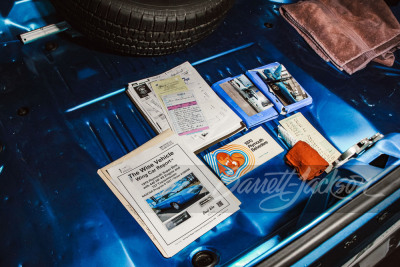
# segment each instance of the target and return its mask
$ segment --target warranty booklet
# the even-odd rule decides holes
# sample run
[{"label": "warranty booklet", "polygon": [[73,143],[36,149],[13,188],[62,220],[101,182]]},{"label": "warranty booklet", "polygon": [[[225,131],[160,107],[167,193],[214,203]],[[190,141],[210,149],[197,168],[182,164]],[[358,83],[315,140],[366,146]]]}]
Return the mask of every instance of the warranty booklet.
[{"label": "warranty booklet", "polygon": [[156,132],[160,133],[168,129],[172,129],[192,151],[197,153],[218,142],[246,128],[241,120],[215,93],[190,63],[186,62],[162,74],[134,82],[130,83],[127,90],[128,95],[144,116]]},{"label": "warranty booklet", "polygon": [[98,173],[113,192],[146,232],[165,258],[171,257],[238,210],[240,203],[236,198],[202,162],[198,159],[196,155],[187,148],[180,138],[170,130],[168,130],[152,139],[147,143],[114,162],[99,170]]},{"label": "warranty booklet", "polygon": [[228,184],[236,180],[247,173],[276,156],[284,151],[282,147],[261,127],[259,127],[251,132],[224,146],[205,155],[204,158],[210,166],[219,176],[224,183]]}]

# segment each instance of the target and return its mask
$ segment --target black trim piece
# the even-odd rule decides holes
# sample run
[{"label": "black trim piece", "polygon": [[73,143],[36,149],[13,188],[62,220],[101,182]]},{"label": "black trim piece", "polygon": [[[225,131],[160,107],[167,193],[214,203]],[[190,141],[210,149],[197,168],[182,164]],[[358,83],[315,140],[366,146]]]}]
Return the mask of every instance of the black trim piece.
[{"label": "black trim piece", "polygon": [[258,264],[258,266],[272,266],[276,267],[281,266],[288,266],[293,264],[305,256],[339,231],[367,212],[393,193],[400,188],[400,167],[398,167],[388,174],[362,193],[356,197],[309,231],[277,252]]}]

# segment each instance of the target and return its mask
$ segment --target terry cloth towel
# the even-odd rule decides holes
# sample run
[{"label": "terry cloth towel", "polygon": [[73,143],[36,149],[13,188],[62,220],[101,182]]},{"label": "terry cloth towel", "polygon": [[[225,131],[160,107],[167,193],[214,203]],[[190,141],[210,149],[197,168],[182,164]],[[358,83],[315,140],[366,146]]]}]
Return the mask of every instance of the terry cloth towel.
[{"label": "terry cloth towel", "polygon": [[288,152],[285,157],[285,161],[289,166],[294,167],[302,180],[310,180],[322,174],[330,164],[320,156],[318,152],[305,142],[299,140]]},{"label": "terry cloth towel", "polygon": [[341,70],[344,70],[350,74],[364,68],[371,60],[388,66],[392,66],[394,62],[394,57],[393,52],[400,47],[400,25],[388,6],[383,0],[306,0],[292,4],[284,5],[280,8],[280,12],[285,19],[292,25],[315,51],[319,55],[326,61],[330,61]]}]

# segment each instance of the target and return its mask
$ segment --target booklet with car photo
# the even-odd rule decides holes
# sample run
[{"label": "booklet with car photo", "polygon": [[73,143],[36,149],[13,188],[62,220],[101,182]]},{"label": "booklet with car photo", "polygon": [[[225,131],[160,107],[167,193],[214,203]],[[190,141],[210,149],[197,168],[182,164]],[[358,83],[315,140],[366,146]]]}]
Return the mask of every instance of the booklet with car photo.
[{"label": "booklet with car photo", "polygon": [[146,232],[160,251],[166,257],[171,257],[189,244],[224,220],[238,210],[240,203],[236,198],[202,162],[194,153],[189,150],[178,136],[169,130],[152,139],[147,143],[116,161],[98,171],[99,174],[106,183]]},{"label": "booklet with car photo", "polygon": [[275,62],[246,72],[246,74],[252,81],[274,104],[279,113],[283,115],[294,111],[311,104],[312,102],[312,98],[287,70],[285,66],[277,62]]},{"label": "booklet with car photo", "polygon": [[273,107],[273,105],[270,100],[266,97],[264,93],[257,88],[245,75],[241,75],[231,78],[226,78],[212,85],[212,89],[225,101],[227,105],[231,107],[245,123],[248,128],[256,126],[278,117],[278,114]]}]

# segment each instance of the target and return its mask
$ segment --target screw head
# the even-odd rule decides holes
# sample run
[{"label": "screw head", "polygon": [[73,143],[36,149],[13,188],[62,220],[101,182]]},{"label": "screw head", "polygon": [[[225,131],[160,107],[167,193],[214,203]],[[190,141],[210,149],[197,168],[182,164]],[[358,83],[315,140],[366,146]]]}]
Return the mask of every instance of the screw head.
[{"label": "screw head", "polygon": [[26,116],[29,112],[29,108],[27,107],[21,107],[17,110],[17,114],[20,116]]},{"label": "screw head", "polygon": [[216,253],[213,252],[208,250],[202,250],[204,251],[200,251],[195,254],[192,259],[192,265],[195,267],[212,267],[216,265],[218,263],[219,259]]},{"label": "screw head", "polygon": [[273,24],[268,22],[264,23],[264,26],[267,28],[272,28],[273,26]]},{"label": "screw head", "polygon": [[58,44],[54,42],[47,42],[45,45],[45,50],[48,51],[54,51],[58,48]]}]

